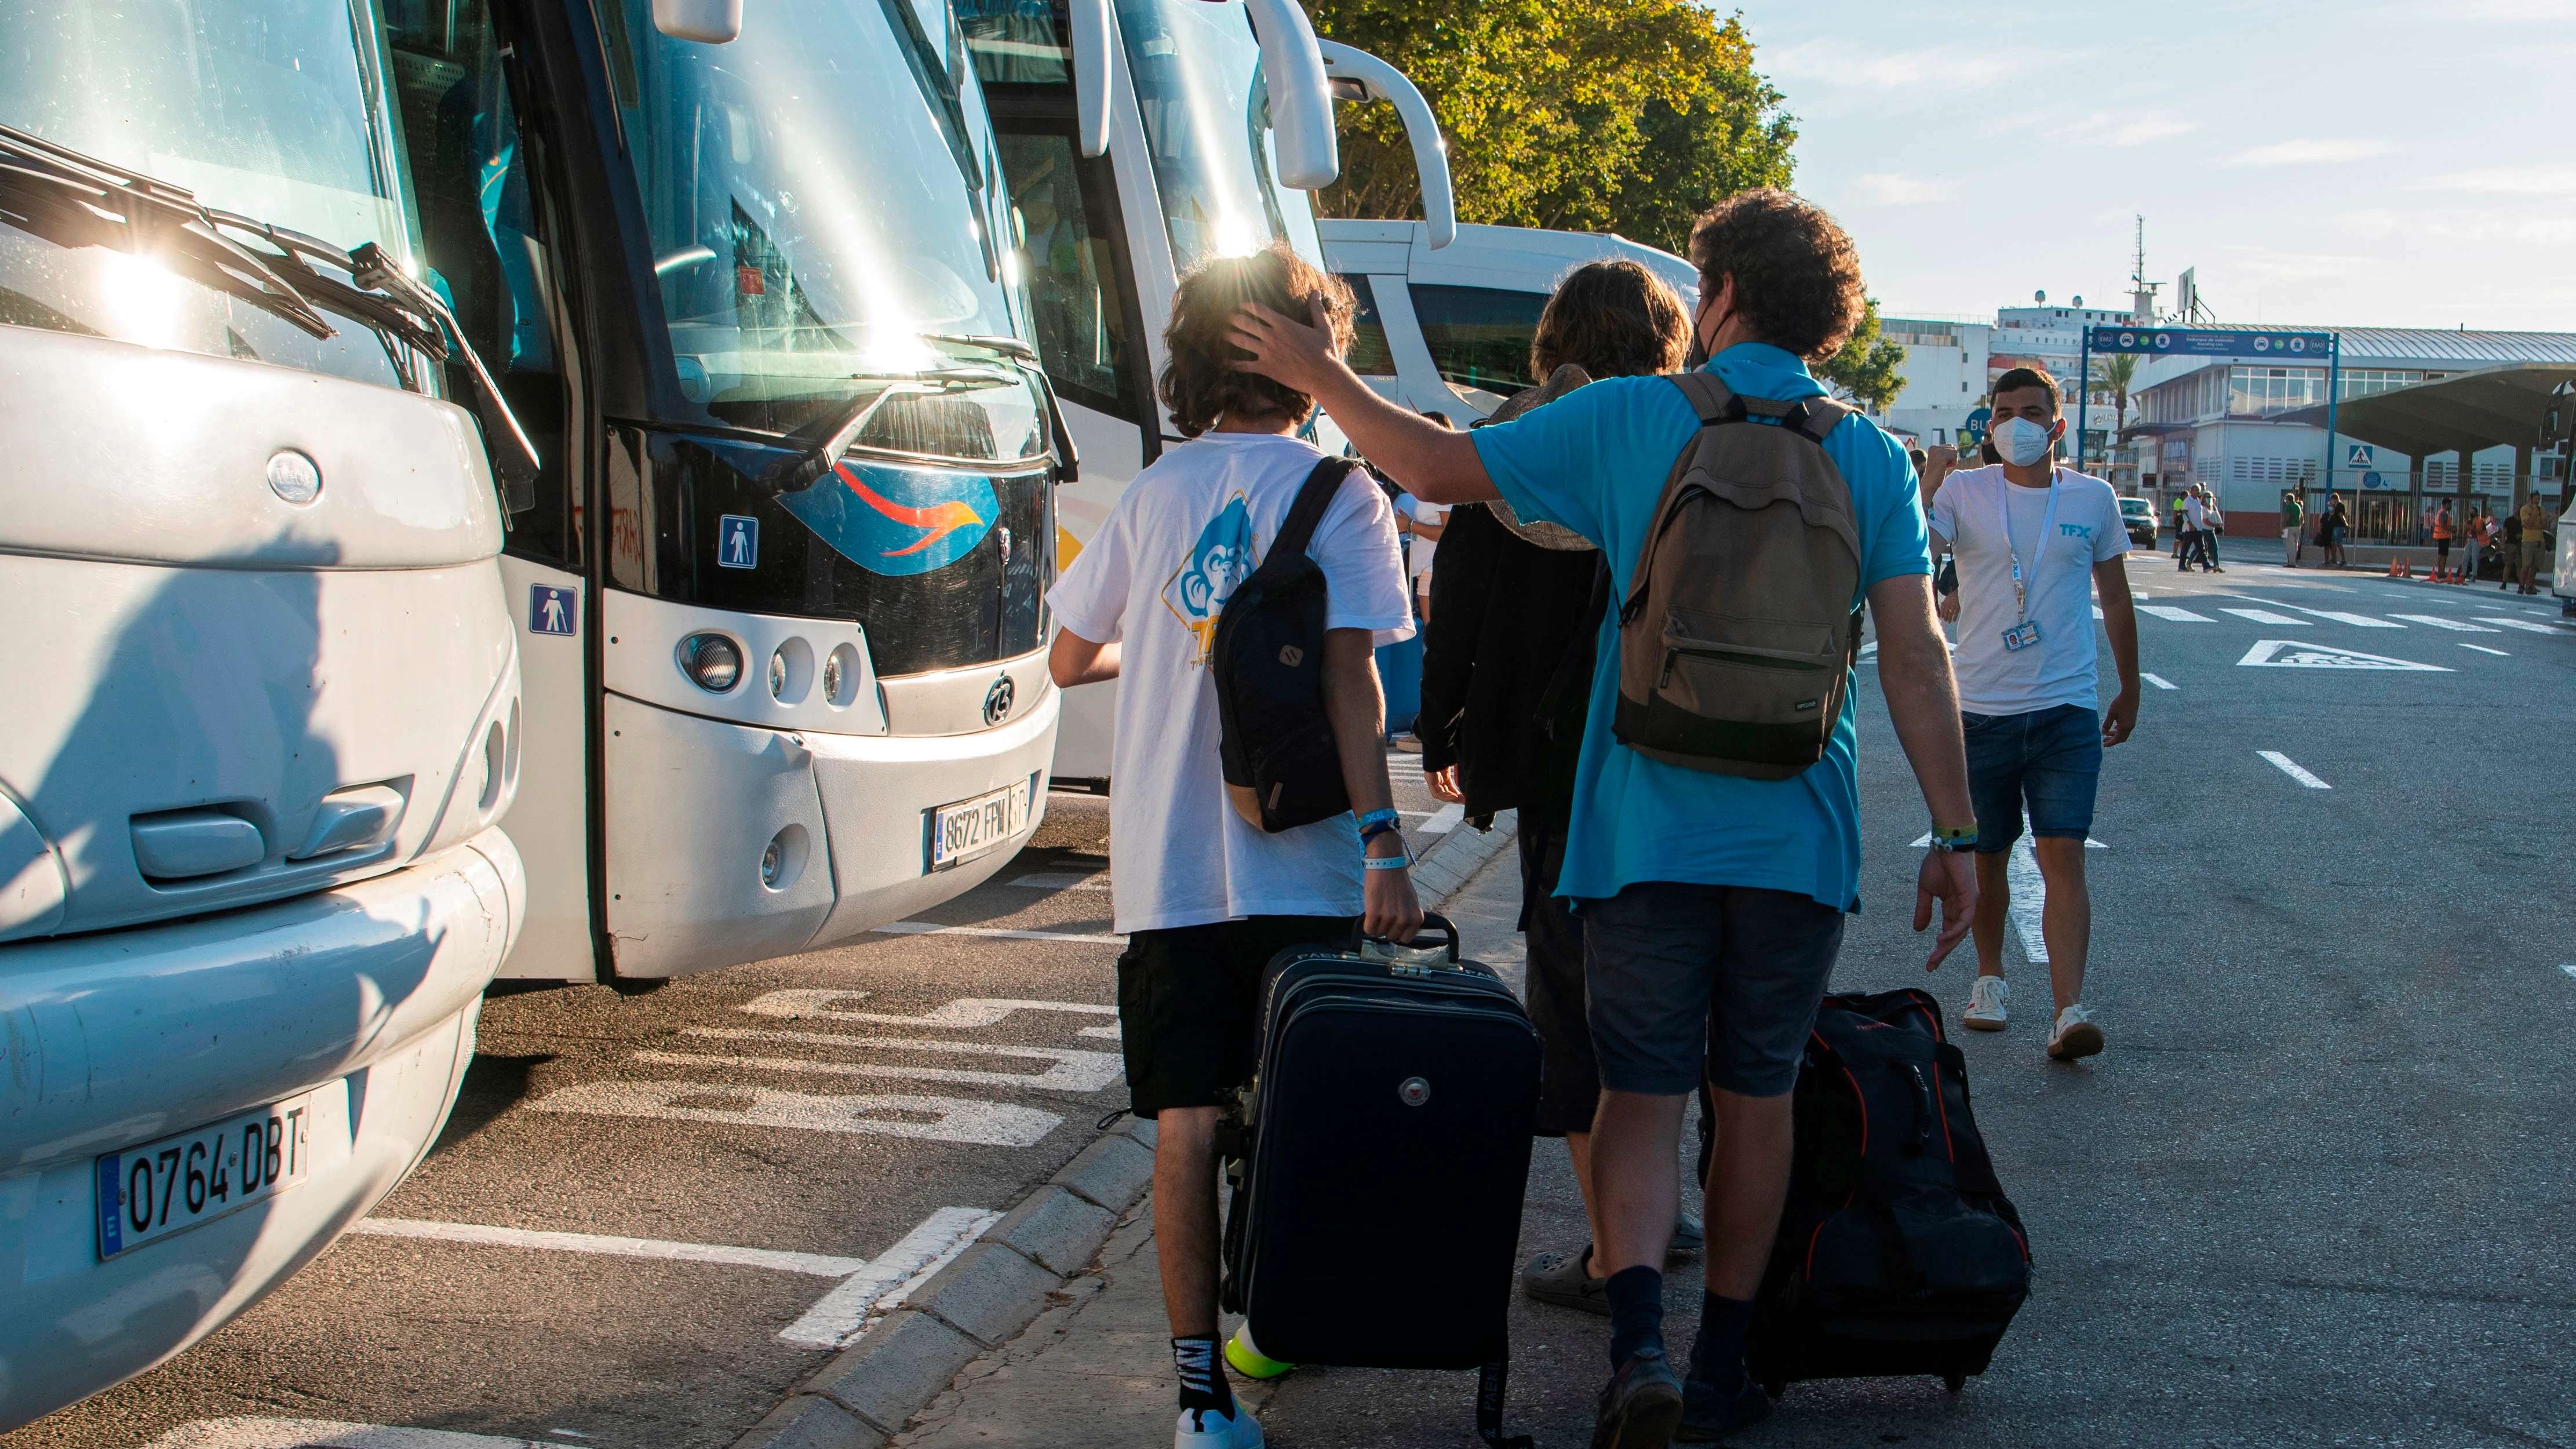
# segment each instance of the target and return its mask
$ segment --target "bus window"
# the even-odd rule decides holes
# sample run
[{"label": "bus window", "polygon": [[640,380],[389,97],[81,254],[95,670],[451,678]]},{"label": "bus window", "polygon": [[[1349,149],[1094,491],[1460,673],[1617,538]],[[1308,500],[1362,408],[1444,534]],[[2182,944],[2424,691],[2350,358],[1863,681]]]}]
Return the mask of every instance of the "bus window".
[{"label": "bus window", "polygon": [[1116,0],[1117,20],[1141,113],[1176,273],[1184,276],[1207,258],[1248,254],[1290,234],[1269,174],[1267,94],[1257,46],[1242,7],[1185,0]]},{"label": "bus window", "polygon": [[1444,380],[1507,395],[1536,383],[1529,373],[1530,345],[1548,297],[1545,293],[1478,287],[1415,284],[1408,288],[1422,336]]},{"label": "bus window", "polygon": [[[532,156],[519,133],[486,0],[451,0],[444,4],[395,5],[388,8],[388,26],[406,147],[411,151],[430,278],[448,297],[460,327],[494,374],[508,402],[535,443],[543,467],[534,488],[507,500],[511,529],[506,551],[569,569],[581,568],[578,502],[566,450],[568,397],[556,345],[553,259],[538,212]],[[448,395],[466,396],[474,385],[461,357],[449,362]]]},{"label": "bus window", "polygon": [[1118,233],[1106,203],[1110,186],[1106,162],[1080,160],[1069,134],[1006,134],[999,139],[1003,168],[1025,235],[1022,247],[1040,356],[1050,378],[1065,396],[1131,421],[1138,416],[1130,309],[1123,297],[1123,274],[1110,239]]},{"label": "bus window", "polygon": [[1346,362],[1354,372],[1364,376],[1394,376],[1396,372],[1382,319],[1376,304],[1370,276],[1355,274],[1337,274],[1352,290],[1355,298],[1354,337]]}]

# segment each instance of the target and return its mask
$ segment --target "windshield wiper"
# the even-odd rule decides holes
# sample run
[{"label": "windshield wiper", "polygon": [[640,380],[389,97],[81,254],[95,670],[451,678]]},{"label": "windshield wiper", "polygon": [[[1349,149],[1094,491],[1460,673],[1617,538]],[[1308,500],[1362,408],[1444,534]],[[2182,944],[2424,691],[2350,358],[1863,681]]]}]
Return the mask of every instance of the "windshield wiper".
[{"label": "windshield wiper", "polygon": [[896,397],[936,396],[1022,382],[1021,374],[980,367],[962,366],[874,376],[866,379],[884,384],[880,390],[855,398],[783,436],[782,442],[796,451],[764,471],[758,483],[772,496],[804,489],[829,472],[839,457],[850,448],[877,412]]},{"label": "windshield wiper", "polygon": [[[0,219],[67,248],[95,246],[155,260],[175,273],[258,307],[323,341],[338,335],[314,299],[441,364],[460,353],[480,386],[474,409],[487,435],[507,434],[516,448],[493,450],[505,489],[532,484],[540,464],[535,448],[452,315],[437,295],[391,265],[374,242],[351,254],[300,232],[204,205],[192,192],[0,124]],[[255,235],[278,250],[271,256],[222,235],[226,229]],[[308,257],[349,274],[346,284],[313,268]]]}]

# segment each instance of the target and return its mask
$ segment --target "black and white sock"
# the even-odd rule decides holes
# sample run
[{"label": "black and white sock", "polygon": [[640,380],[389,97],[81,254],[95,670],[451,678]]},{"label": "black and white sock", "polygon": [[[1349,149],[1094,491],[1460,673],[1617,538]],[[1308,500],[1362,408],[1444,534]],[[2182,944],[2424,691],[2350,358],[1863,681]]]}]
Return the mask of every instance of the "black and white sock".
[{"label": "black and white sock", "polygon": [[1235,1403],[1219,1352],[1219,1340],[1214,1334],[1171,1338],[1170,1342],[1179,1386],[1179,1406],[1184,1410],[1213,1411],[1231,1418],[1235,1411]]}]

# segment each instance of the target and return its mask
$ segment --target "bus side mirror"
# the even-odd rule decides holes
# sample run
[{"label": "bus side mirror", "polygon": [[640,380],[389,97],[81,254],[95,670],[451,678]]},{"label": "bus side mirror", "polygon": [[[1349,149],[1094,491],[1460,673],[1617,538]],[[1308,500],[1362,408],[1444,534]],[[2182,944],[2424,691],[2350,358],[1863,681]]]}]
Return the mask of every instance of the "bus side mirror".
[{"label": "bus side mirror", "polygon": [[1332,185],[1339,175],[1338,140],[1326,70],[1312,26],[1297,0],[1247,0],[1263,61],[1281,185],[1311,192]]},{"label": "bus side mirror", "polygon": [[1080,156],[1091,157],[1103,156],[1108,149],[1112,111],[1114,32],[1109,0],[1070,0],[1070,66],[1076,103],[1077,144]]},{"label": "bus side mirror", "polygon": [[1383,100],[1396,107],[1418,166],[1429,248],[1440,249],[1456,238],[1455,196],[1443,139],[1434,113],[1420,92],[1401,71],[1367,52],[1329,40],[1318,43],[1335,98],[1350,100]]},{"label": "bus side mirror", "polygon": [[726,44],[738,38],[742,25],[742,0],[652,0],[653,25],[661,34],[678,39],[707,44]]}]

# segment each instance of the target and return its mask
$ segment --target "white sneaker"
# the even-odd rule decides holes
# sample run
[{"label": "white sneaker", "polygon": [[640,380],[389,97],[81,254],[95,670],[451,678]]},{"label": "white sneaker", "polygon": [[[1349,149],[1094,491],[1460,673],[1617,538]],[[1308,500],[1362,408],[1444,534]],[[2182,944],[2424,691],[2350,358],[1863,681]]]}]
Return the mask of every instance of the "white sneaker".
[{"label": "white sneaker", "polygon": [[1238,1398],[1233,1415],[1229,1416],[1206,1410],[1185,1409],[1180,1412],[1174,1438],[1175,1449],[1263,1449],[1264,1437],[1258,1422]]},{"label": "white sneaker", "polygon": [[2052,1035],[2047,1047],[2047,1055],[2055,1060],[2070,1061],[2100,1053],[2105,1047],[2104,1035],[2099,1025],[2093,1022],[2083,1006],[2079,1003],[2068,1007],[2058,1015]]},{"label": "white sneaker", "polygon": [[1980,975],[1975,978],[1969,1003],[1962,1014],[1962,1023],[1972,1030],[2003,1031],[2007,1024],[2006,1001],[2009,985],[2004,977]]}]

